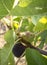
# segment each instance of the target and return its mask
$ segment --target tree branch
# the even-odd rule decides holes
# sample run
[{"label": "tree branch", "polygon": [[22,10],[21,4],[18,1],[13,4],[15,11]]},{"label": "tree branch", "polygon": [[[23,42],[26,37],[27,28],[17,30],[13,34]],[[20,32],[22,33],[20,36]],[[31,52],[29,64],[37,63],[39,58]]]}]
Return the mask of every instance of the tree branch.
[{"label": "tree branch", "polygon": [[31,48],[32,49],[38,50],[41,54],[46,55],[47,55],[47,52],[34,46],[29,42],[22,38],[21,37],[21,41],[25,44],[26,44],[26,46]]}]

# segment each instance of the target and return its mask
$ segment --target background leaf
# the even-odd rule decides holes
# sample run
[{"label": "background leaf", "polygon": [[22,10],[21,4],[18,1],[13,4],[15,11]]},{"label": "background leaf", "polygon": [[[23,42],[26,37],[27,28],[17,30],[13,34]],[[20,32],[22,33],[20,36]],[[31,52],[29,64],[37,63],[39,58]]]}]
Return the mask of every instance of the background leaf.
[{"label": "background leaf", "polygon": [[44,57],[37,51],[33,49],[27,48],[26,51],[26,55],[27,65],[47,65],[47,59]]},{"label": "background leaf", "polygon": [[[8,60],[9,62],[13,62],[14,65],[13,59],[12,59],[13,58],[13,55],[12,55],[12,49],[14,45],[14,36],[13,36],[13,30],[11,30],[9,31],[5,34],[5,40],[6,40],[7,44],[1,49],[1,55],[0,56],[1,56],[1,65],[5,65],[5,64],[8,65]],[[12,64],[10,63],[10,65]],[[12,58],[11,57],[12,57]],[[12,61],[11,61],[12,60]]]},{"label": "background leaf", "polygon": [[9,13],[10,13],[10,9],[11,10],[13,6],[14,0],[0,0],[0,19],[5,16]]},{"label": "background leaf", "polygon": [[[29,6],[23,7],[19,6],[19,2],[17,5],[18,6],[14,6],[16,7],[12,10],[11,14],[13,15],[20,16],[28,16],[41,14],[47,13],[47,0],[38,0],[40,1],[36,0],[31,0],[29,1],[29,0],[27,1],[28,4],[28,1],[31,3],[28,5]],[[21,0],[20,1],[23,6],[25,4],[23,2],[26,2],[26,0],[23,0],[24,1],[22,2],[22,0]]]}]

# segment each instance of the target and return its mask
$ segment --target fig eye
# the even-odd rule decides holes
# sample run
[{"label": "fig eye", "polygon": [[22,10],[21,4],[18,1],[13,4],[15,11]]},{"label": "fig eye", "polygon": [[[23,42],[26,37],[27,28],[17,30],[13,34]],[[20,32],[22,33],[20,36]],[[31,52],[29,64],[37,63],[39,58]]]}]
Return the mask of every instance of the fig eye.
[{"label": "fig eye", "polygon": [[22,55],[26,48],[26,46],[22,45],[21,42],[17,42],[19,43],[15,44],[12,50],[12,51],[14,55],[14,56],[19,57]]}]

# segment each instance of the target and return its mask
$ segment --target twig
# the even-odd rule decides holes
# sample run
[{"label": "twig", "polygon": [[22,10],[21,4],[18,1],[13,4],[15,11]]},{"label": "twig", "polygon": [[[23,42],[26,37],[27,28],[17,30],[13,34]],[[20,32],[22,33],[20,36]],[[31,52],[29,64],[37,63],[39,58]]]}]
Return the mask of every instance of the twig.
[{"label": "twig", "polygon": [[22,38],[21,37],[21,41],[25,44],[28,46],[26,47],[30,47],[32,49],[38,50],[41,54],[46,55],[47,55],[47,52],[34,46],[29,42]]},{"label": "twig", "polygon": [[16,63],[15,65],[18,65],[19,62],[22,57],[23,57],[24,53],[19,57],[19,58]]}]

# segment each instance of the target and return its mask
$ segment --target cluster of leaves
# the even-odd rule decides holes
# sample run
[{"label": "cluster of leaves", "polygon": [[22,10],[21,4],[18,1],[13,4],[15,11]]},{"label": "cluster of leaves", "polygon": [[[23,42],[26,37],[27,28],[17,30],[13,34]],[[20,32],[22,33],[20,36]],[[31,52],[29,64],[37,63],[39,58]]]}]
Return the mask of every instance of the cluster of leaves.
[{"label": "cluster of leaves", "polygon": [[[14,8],[14,2],[16,1],[12,0],[0,0],[0,19],[8,15],[12,15],[10,16],[14,15],[15,17],[13,20],[13,16],[10,22],[10,25],[7,24],[8,19],[7,22],[5,19],[5,21],[9,28],[10,27],[12,28],[10,29],[5,33],[4,37],[7,43],[6,44],[1,50],[0,48],[0,64],[3,65],[14,65],[14,58],[12,52],[12,50],[15,42],[16,44],[19,40],[19,38],[17,34],[17,33],[30,32],[31,34],[26,33],[28,34],[26,35],[22,34],[24,35],[22,36],[25,40],[29,41],[32,45],[36,46],[36,42],[38,44],[37,42],[39,41],[40,42],[38,46],[38,48],[44,49],[43,48],[45,43],[46,45],[47,43],[47,0],[38,0],[40,1],[36,0],[29,0],[31,1],[27,0],[18,0],[18,2],[16,6]],[[41,64],[46,65],[47,65],[47,57],[46,57],[41,54],[36,50],[28,48],[27,48],[25,52],[25,54],[27,62],[28,65],[43,65]]]}]

